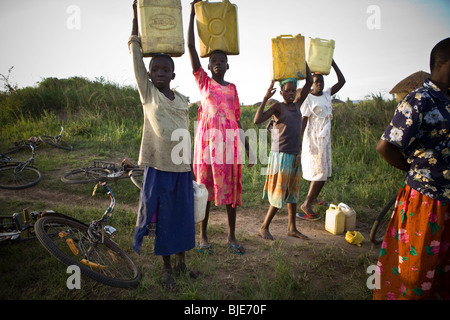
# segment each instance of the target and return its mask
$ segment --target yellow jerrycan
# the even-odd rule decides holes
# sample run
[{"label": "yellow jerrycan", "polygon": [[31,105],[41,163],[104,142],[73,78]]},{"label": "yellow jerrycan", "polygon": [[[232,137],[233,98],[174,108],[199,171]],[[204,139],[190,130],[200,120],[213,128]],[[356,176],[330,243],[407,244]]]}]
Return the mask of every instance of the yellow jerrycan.
[{"label": "yellow jerrycan", "polygon": [[330,204],[329,208],[326,212],[325,227],[325,229],[331,233],[336,235],[343,234],[345,229],[345,214],[340,208],[333,204]]},{"label": "yellow jerrycan", "polygon": [[174,57],[178,57],[184,54],[185,50],[184,42],[182,16],[182,11],[181,0],[139,0],[138,5],[139,11],[141,44],[144,57],[149,57],[155,54],[164,53]]},{"label": "yellow jerrycan", "polygon": [[294,37],[291,35],[281,35],[272,39],[272,56],[273,62],[272,79],[276,81],[282,80],[288,78],[295,78],[302,79],[306,78],[305,49],[305,39],[300,33]]},{"label": "yellow jerrycan", "polygon": [[333,57],[335,45],[335,41],[317,38],[308,38],[308,47],[309,45],[307,62],[311,72],[316,73],[320,73],[324,75],[328,75],[330,73]]},{"label": "yellow jerrycan", "polygon": [[224,0],[221,2],[211,2],[207,1],[196,2],[195,6],[197,27],[199,38],[200,57],[208,57],[214,50],[220,50],[224,52],[228,55],[239,55],[239,49],[238,27],[237,14],[237,6],[229,2],[229,0]]}]

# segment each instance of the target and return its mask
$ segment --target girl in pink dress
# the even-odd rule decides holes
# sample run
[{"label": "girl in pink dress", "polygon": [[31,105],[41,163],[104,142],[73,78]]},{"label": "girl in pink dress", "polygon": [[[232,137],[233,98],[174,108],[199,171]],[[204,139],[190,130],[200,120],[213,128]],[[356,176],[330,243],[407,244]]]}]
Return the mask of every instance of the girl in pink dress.
[{"label": "girl in pink dress", "polygon": [[[235,237],[236,207],[241,205],[242,187],[242,161],[240,151],[240,106],[236,86],[224,80],[224,76],[228,68],[227,57],[224,52],[216,51],[210,54],[208,68],[212,74],[210,78],[201,66],[199,57],[195,47],[194,31],[195,3],[199,1],[194,0],[191,5],[191,13],[188,34],[188,44],[194,76],[201,93],[201,105],[198,111],[198,121],[195,135],[194,158],[193,169],[197,182],[205,185],[209,193],[205,219],[201,222],[200,239],[198,246],[199,252],[212,253],[212,248],[207,236],[207,226],[211,201],[217,206],[226,205],[229,226],[228,235],[228,244],[234,253],[239,254],[245,253],[244,248],[237,241]],[[249,144],[245,141],[246,150],[249,155]]]}]

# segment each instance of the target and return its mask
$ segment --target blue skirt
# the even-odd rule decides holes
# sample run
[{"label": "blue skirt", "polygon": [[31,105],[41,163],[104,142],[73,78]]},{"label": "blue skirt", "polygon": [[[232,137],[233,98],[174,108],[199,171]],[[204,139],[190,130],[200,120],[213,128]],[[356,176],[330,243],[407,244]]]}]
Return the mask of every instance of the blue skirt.
[{"label": "blue skirt", "polygon": [[193,185],[191,172],[170,172],[160,171],[150,167],[146,167],[143,178],[143,187],[140,194],[140,200],[133,244],[133,248],[138,254],[144,237],[148,232],[148,227],[152,222],[156,222],[156,234],[154,250],[155,255],[161,255],[166,256],[187,251],[195,247],[194,199],[193,194]]}]

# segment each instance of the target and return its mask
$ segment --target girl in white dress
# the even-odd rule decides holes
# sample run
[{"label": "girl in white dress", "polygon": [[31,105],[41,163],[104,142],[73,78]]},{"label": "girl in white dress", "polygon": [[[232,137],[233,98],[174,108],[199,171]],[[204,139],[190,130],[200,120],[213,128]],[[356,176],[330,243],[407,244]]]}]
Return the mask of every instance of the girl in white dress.
[{"label": "girl in white dress", "polygon": [[331,175],[331,139],[330,135],[332,114],[332,108],[331,97],[339,91],[345,83],[345,79],[334,60],[332,60],[332,66],[336,73],[338,81],[333,87],[324,89],[324,80],[322,74],[314,74],[313,79],[312,90],[304,102],[301,107],[302,119],[302,144],[301,161],[303,174],[303,178],[311,182],[309,192],[304,202],[300,207],[302,211],[296,215],[304,219],[315,220],[320,218],[312,209],[312,205],[317,202],[317,198],[326,181]]}]

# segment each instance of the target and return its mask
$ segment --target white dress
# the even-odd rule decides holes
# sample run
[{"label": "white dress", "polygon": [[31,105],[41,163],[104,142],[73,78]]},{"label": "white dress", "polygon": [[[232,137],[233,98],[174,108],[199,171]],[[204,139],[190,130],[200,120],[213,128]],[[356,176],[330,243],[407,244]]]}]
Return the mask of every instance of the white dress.
[{"label": "white dress", "polygon": [[310,181],[326,181],[328,177],[331,177],[331,137],[330,137],[332,113],[331,94],[331,88],[326,88],[321,96],[317,96],[310,94],[307,97],[301,107],[302,116],[309,117],[309,121],[305,130],[302,144],[301,165],[302,163],[303,178]]}]

